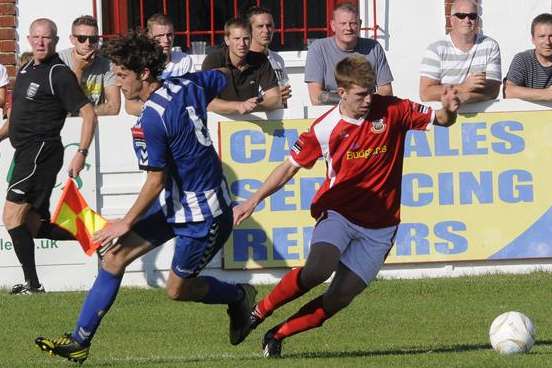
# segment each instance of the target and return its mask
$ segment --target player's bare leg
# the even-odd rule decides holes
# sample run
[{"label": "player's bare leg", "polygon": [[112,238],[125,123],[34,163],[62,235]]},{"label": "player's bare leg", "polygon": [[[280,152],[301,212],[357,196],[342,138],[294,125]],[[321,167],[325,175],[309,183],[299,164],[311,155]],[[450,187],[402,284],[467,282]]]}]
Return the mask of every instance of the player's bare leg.
[{"label": "player's bare leg", "polygon": [[132,231],[121,238],[119,243],[111,247],[104,255],[98,275],[83,304],[75,329],[72,333],[67,333],[58,338],[52,338],[39,337],[34,341],[42,350],[68,359],[80,363],[84,362],[88,358],[91,341],[104,316],[109,310],[117,295],[125,269],[131,262],[153,249],[153,245]]},{"label": "player's bare leg", "polygon": [[264,319],[272,314],[274,310],[291,301],[301,296],[310,290],[326,281],[336,269],[340,258],[340,252],[338,248],[331,244],[325,243],[317,243],[312,245],[304,267],[293,269],[282,277],[281,281],[277,284],[271,292],[254,307],[247,322],[248,324],[245,329],[246,336],[261,323]]},{"label": "player's bare leg", "polygon": [[321,284],[327,280],[337,268],[341,254],[338,248],[331,244],[325,243],[312,244],[311,249],[305,264],[300,273],[300,286],[307,291]]},{"label": "player's bare leg", "polygon": [[173,300],[186,301],[199,301],[207,295],[208,291],[208,283],[205,279],[199,278],[195,278],[183,279],[171,270],[169,273],[166,290],[168,297]]},{"label": "player's bare leg", "polygon": [[274,327],[265,334],[262,341],[262,346],[265,357],[279,357],[281,354],[282,341],[286,338],[305,331],[322,326],[325,321],[350,304],[354,298],[362,292],[367,286],[361,278],[350,270],[343,264],[339,263],[337,270],[328,290],[322,295],[312,300],[306,304],[295,314],[282,323]]},{"label": "player's bare leg", "polygon": [[354,298],[364,291],[367,286],[365,282],[356,274],[340,262],[339,264],[336,273],[328,289],[324,294],[323,302],[323,306],[328,316],[332,316],[351,303]]},{"label": "player's bare leg", "polygon": [[169,274],[167,285],[167,294],[170,299],[178,301],[191,301],[209,304],[228,304],[227,312],[230,319],[229,334],[230,342],[233,346],[241,343],[246,336],[244,333],[244,327],[255,302],[256,290],[252,285],[246,284],[239,284],[235,285],[227,283],[210,276],[196,276],[194,272],[187,278],[179,276],[172,269]]}]

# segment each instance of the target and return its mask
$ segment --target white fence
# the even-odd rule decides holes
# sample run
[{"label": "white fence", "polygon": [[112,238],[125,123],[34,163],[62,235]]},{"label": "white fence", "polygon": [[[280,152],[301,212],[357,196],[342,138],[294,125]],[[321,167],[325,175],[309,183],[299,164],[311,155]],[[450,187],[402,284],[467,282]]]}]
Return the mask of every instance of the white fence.
[{"label": "white fence", "polygon": [[[116,218],[124,215],[133,202],[141,187],[145,175],[138,169],[129,130],[136,118],[123,114],[115,117],[101,117],[95,140],[88,159],[89,165],[83,174],[83,192],[89,203],[107,218]],[[87,289],[93,281],[98,267],[96,256],[86,257],[76,242],[56,242],[36,240],[36,256],[39,276],[49,290],[72,290]],[[552,259],[529,260],[432,263],[385,265],[379,276],[391,278],[437,277],[494,272],[527,272],[535,270],[552,270]],[[142,286],[161,286],[165,284],[173,250],[171,242],[161,247],[133,263],[127,270],[123,285]],[[8,287],[22,280],[22,273],[5,227],[0,224],[0,287]],[[228,271],[221,268],[220,254],[210,264],[206,272],[234,281],[260,283],[270,283],[278,279],[287,269],[264,269],[252,271]],[[552,105],[536,104],[515,100],[498,101],[471,105],[463,108],[462,112],[489,112],[549,110]],[[272,120],[313,118],[324,112],[328,107],[301,107],[267,113],[259,113],[234,118],[240,120]],[[80,119],[68,118],[63,133],[66,150],[66,162],[71,159],[80,132]],[[6,177],[10,165],[12,150],[5,141],[0,147],[0,170]],[[214,143],[218,148],[218,137],[215,133],[219,121],[232,121],[233,117],[210,114],[209,125]],[[0,180],[0,192],[6,193],[7,180]],[[59,187],[54,190],[52,205],[60,194]],[[59,184],[64,180],[66,173],[64,168],[59,176]],[[549,165],[550,161],[542,164]]]}]

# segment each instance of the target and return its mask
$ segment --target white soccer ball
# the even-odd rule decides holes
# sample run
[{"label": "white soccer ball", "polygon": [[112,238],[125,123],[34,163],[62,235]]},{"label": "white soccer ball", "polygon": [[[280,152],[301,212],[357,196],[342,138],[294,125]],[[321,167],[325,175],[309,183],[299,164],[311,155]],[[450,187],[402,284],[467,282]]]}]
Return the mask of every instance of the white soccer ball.
[{"label": "white soccer ball", "polygon": [[511,311],[502,314],[495,318],[490,327],[489,334],[491,344],[494,350],[502,354],[509,354],[529,352],[533,345],[535,340],[535,329],[531,320],[523,314],[515,311]]}]

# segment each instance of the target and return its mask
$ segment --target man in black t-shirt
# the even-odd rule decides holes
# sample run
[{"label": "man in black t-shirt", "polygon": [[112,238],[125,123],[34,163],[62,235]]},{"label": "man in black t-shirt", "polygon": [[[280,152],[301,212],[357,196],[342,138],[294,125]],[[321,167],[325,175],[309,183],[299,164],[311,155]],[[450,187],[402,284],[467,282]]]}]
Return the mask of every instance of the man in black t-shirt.
[{"label": "man in black t-shirt", "polygon": [[83,121],[80,145],[70,164],[68,171],[70,176],[77,177],[84,166],[85,159],[94,134],[97,119],[91,104],[82,91],[74,74],[59,58],[55,50],[58,39],[55,22],[45,18],[33,20],[27,38],[32,48],[33,59],[21,67],[17,75],[13,96],[13,106],[9,120],[0,130],[0,141],[9,136],[10,142],[15,149],[13,161],[14,169],[9,183],[3,215],[3,222],[11,238],[17,256],[23,268],[25,283],[15,285],[12,289],[11,294],[28,294],[45,292],[37,276],[34,254],[35,247],[33,238],[47,238],[59,240],[71,239],[70,234],[50,224],[49,199],[58,173],[62,166],[64,148],[61,141],[60,133],[68,113],[78,112]]},{"label": "man in black t-shirt", "polygon": [[277,109],[281,107],[281,97],[277,79],[268,59],[264,54],[249,50],[251,38],[248,24],[238,18],[233,18],[225,23],[225,42],[226,46],[207,55],[202,65],[202,70],[220,68],[229,74],[229,81],[227,86],[217,98],[213,99],[208,107],[210,111],[221,114],[245,114],[253,111]]}]

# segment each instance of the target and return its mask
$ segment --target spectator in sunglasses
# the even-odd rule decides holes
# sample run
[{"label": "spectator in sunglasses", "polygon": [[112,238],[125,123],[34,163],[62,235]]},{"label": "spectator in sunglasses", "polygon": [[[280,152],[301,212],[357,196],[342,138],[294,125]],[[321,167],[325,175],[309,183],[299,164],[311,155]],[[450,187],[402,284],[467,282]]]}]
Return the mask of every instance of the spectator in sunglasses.
[{"label": "spectator in sunglasses", "polygon": [[97,20],[93,17],[88,15],[84,15],[77,18],[73,21],[71,30],[70,41],[74,47],[60,51],[59,56],[71,69],[75,74],[85,94],[94,106],[97,115],[118,115],[121,103],[120,89],[116,84],[116,79],[111,70],[111,64],[109,60],[98,54],[99,45],[99,41]]},{"label": "spectator in sunglasses", "polygon": [[7,195],[4,205],[2,222],[10,236],[16,256],[22,267],[24,282],[13,286],[10,293],[14,295],[24,295],[44,293],[45,289],[39,280],[35,258],[35,244],[33,239],[69,240],[74,238],[70,233],[50,223],[50,196],[56,183],[58,174],[64,165],[64,148],[60,134],[68,114],[74,113],[79,116],[82,123],[79,146],[67,168],[68,176],[77,177],[84,167],[86,156],[94,135],[97,119],[92,105],[82,90],[73,72],[62,61],[56,52],[56,47],[58,40],[56,23],[46,18],[38,18],[31,23],[27,39],[32,50],[32,56],[29,61],[19,67],[13,91],[13,102],[7,122],[0,129],[0,142],[8,138],[14,150],[13,168],[8,175]]},{"label": "spectator in sunglasses", "polygon": [[420,96],[423,101],[439,101],[442,92],[447,84],[456,86],[460,100],[464,103],[495,99],[498,95],[502,79],[500,50],[497,42],[491,38],[479,33],[480,26],[479,9],[477,2],[470,0],[455,0],[452,6],[450,19],[451,31],[445,38],[429,45],[423,58],[420,73]]}]

